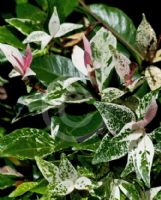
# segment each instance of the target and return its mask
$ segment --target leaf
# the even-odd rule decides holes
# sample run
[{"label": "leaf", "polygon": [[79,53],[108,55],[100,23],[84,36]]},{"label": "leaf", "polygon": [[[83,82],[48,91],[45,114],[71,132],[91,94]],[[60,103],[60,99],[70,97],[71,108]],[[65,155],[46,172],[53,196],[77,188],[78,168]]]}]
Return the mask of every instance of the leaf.
[{"label": "leaf", "polygon": [[48,7],[51,8],[53,8],[55,6],[57,8],[59,15],[60,18],[63,22],[65,18],[70,15],[73,11],[78,5],[78,0],[63,0],[59,1],[55,0],[50,0],[48,1],[49,3]]},{"label": "leaf", "polygon": [[113,62],[111,61],[112,57],[111,52],[109,48],[109,45],[113,46],[115,48],[117,43],[116,38],[112,35],[110,31],[106,30],[105,28],[101,28],[100,30],[96,32],[96,35],[92,38],[90,42],[91,44],[93,63],[92,63],[94,68],[96,71],[96,75],[97,81],[99,85],[99,89],[100,91],[105,88],[106,88],[106,82],[110,74],[110,73],[114,66],[113,67]]},{"label": "leaf", "polygon": [[81,177],[77,179],[75,183],[75,189],[80,190],[89,190],[92,185],[92,184],[91,180],[86,177]]},{"label": "leaf", "polygon": [[59,168],[57,166],[50,162],[44,160],[39,157],[36,157],[36,162],[39,169],[44,177],[49,183],[58,184],[60,181],[59,172]]},{"label": "leaf", "polygon": [[[161,190],[161,186],[153,188],[152,188],[148,191],[146,191],[146,195],[148,200],[152,200],[156,199],[157,200],[157,195]],[[158,200],[159,200],[159,199],[158,198]]]},{"label": "leaf", "polygon": [[31,32],[23,42],[24,44],[34,42],[41,42],[41,49],[44,49],[50,41],[52,38],[52,37],[45,32],[43,31],[34,31],[32,32]]},{"label": "leaf", "polygon": [[112,102],[112,101],[117,99],[124,95],[126,93],[124,91],[120,90],[117,88],[111,87],[107,87],[109,88],[104,89],[101,94],[102,103],[103,102],[107,102],[108,103]]},{"label": "leaf", "polygon": [[65,23],[61,24],[59,29],[55,36],[54,35],[55,38],[63,36],[68,33],[74,30],[79,29],[83,27],[84,26],[80,24],[68,23]]},{"label": "leaf", "polygon": [[126,181],[122,180],[120,180],[119,187],[120,189],[125,195],[129,200],[136,200],[141,198],[138,193],[138,192],[133,184],[130,183]]},{"label": "leaf", "polygon": [[152,165],[153,158],[154,154],[154,149],[153,144],[151,140],[148,135],[144,135],[142,139],[140,139],[136,148],[134,149],[133,154],[133,158],[134,166],[137,171],[147,187],[150,187],[150,173]]},{"label": "leaf", "polygon": [[64,77],[64,78],[71,77],[81,77],[84,75],[81,75],[73,65],[70,59],[67,58],[59,55],[54,55],[50,54],[52,55],[48,55],[40,57],[34,59],[32,63],[32,68],[36,74],[38,79],[39,79],[46,82],[46,83],[50,83],[54,81],[54,79],[59,78],[59,80]]},{"label": "leaf", "polygon": [[95,14],[102,20],[111,27],[117,32],[119,33],[122,38],[131,44],[134,45],[136,30],[136,29],[132,21],[124,12],[117,8],[108,6],[103,4],[94,4],[90,5],[90,10]]},{"label": "leaf", "polygon": [[0,174],[0,181],[1,179],[0,184],[0,189],[2,190],[6,188],[14,186],[15,182],[15,180],[14,179],[10,179],[12,178],[5,175]]},{"label": "leaf", "polygon": [[47,133],[41,130],[33,128],[22,128],[24,129],[20,129],[16,130],[10,134],[1,138],[0,145],[0,156],[3,157],[15,157],[19,159],[34,159],[35,156],[43,157],[52,153],[55,151],[55,147],[56,145],[54,139]]},{"label": "leaf", "polygon": [[118,186],[118,185],[113,184],[112,191],[111,192],[110,199],[108,200],[120,200],[120,190]]},{"label": "leaf", "polygon": [[23,3],[25,4],[17,4],[16,9],[16,14],[18,18],[24,19],[28,19],[37,21],[41,21],[43,22],[46,17],[46,13],[42,11],[37,7],[33,5],[28,3]]},{"label": "leaf", "polygon": [[122,171],[121,176],[121,177],[125,177],[131,173],[131,172],[135,171],[133,163],[133,159],[132,154],[130,151],[128,154],[128,158],[127,163],[124,170]]},{"label": "leaf", "polygon": [[14,27],[23,34],[26,35],[27,35],[32,32],[38,30],[39,30],[39,24],[36,22],[29,19],[13,18],[8,19],[4,20],[10,24],[10,25]]},{"label": "leaf", "polygon": [[136,43],[140,51],[145,55],[147,55],[147,53],[152,53],[152,55],[148,55],[151,57],[155,52],[157,48],[157,38],[155,33],[148,21],[147,21],[145,16],[143,13],[143,18],[140,25],[139,26],[137,30],[136,39]]},{"label": "leaf", "polygon": [[9,198],[10,197],[13,198],[11,197],[16,197],[20,196],[29,191],[38,185],[38,182],[25,182],[21,184],[13,191],[11,191],[13,192],[9,194]]},{"label": "leaf", "polygon": [[2,43],[6,43],[10,45],[12,45],[18,48],[23,49],[24,47],[24,46],[20,40],[13,34],[12,33],[6,26],[1,26],[0,29],[0,42]]},{"label": "leaf", "polygon": [[75,182],[78,177],[78,174],[76,170],[70,162],[65,156],[66,155],[62,155],[59,167],[59,171],[61,180],[65,181],[66,180],[68,179],[74,182]]},{"label": "leaf", "polygon": [[135,120],[135,118],[134,114],[128,107],[111,103],[97,102],[94,103],[94,104],[100,113],[109,131],[114,135],[118,133],[123,127],[126,123],[131,122],[133,120]]},{"label": "leaf", "polygon": [[12,168],[9,166],[2,166],[4,167],[0,167],[0,174],[12,177],[23,177],[23,175],[17,171],[13,168]]},{"label": "leaf", "polygon": [[74,189],[74,183],[70,180],[67,180],[63,181],[56,185],[56,186],[52,184],[49,184],[49,192],[52,193],[52,196],[65,196],[71,193]]},{"label": "leaf", "polygon": [[157,99],[158,95],[158,91],[154,91],[156,92],[150,92],[146,94],[141,98],[139,100],[139,104],[137,109],[136,112],[138,120],[143,119],[148,110],[150,105],[154,99]]},{"label": "leaf", "polygon": [[60,23],[56,7],[54,7],[54,10],[52,15],[49,21],[48,28],[49,32],[52,37],[54,37],[56,33],[57,33],[60,28]]},{"label": "leaf", "polygon": [[130,122],[125,125],[120,132],[120,133],[111,139],[108,135],[105,136],[100,144],[100,145],[96,151],[93,158],[92,163],[95,164],[102,162],[107,162],[109,161],[118,159],[126,155],[128,152],[131,144],[135,141],[142,136],[142,132],[138,132],[138,131],[133,129],[133,126],[134,122]]},{"label": "leaf", "polygon": [[161,69],[155,66],[154,66],[150,65],[152,66],[147,67],[145,71],[145,77],[151,90],[153,91],[161,87]]}]

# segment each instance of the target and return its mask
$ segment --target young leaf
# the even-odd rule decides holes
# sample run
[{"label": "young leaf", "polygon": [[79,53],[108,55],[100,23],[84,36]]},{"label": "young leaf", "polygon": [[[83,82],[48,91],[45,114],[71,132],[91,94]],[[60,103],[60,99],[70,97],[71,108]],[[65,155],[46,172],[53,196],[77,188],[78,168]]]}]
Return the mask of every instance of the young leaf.
[{"label": "young leaf", "polygon": [[59,172],[59,168],[57,166],[50,162],[44,160],[39,157],[34,158],[36,159],[36,162],[39,169],[43,175],[46,180],[50,183],[57,184],[60,182]]},{"label": "young leaf", "polygon": [[52,37],[55,36],[55,35],[58,31],[60,27],[60,21],[58,16],[56,7],[54,7],[54,10],[52,15],[50,19],[48,24],[48,28],[49,32]]},{"label": "young leaf", "polygon": [[[156,199],[157,200],[157,195],[161,190],[161,186],[153,188],[152,188],[148,191],[146,191],[146,195],[148,200],[152,200]],[[158,198],[158,200],[159,200],[159,199]]]},{"label": "young leaf", "polygon": [[120,190],[118,186],[118,184],[117,186],[114,182],[113,185],[111,193],[110,198],[109,200],[120,200]]},{"label": "young leaf", "polygon": [[89,190],[92,185],[92,184],[91,180],[86,177],[81,177],[77,179],[75,183],[75,189],[80,190]]},{"label": "young leaf", "polygon": [[20,196],[29,191],[35,187],[40,183],[37,182],[25,182],[21,184],[13,191],[11,191],[13,192],[9,194],[9,196],[10,198],[15,197],[16,197]]},{"label": "young leaf", "polygon": [[30,128],[24,128],[22,129],[16,130],[10,134],[5,136],[1,138],[0,143],[0,156],[3,157],[11,157],[9,156],[15,157],[21,159],[34,159],[35,156],[43,157],[52,153],[55,151],[55,147],[56,145],[54,139],[47,133],[38,129]]},{"label": "young leaf", "polygon": [[150,66],[146,68],[145,73],[145,77],[147,81],[149,86],[152,91],[157,89],[161,87],[161,69],[155,66]]},{"label": "young leaf", "polygon": [[[152,55],[152,58],[157,48],[157,40],[156,35],[153,29],[149,23],[146,19],[145,15],[143,13],[143,18],[140,25],[139,26],[137,30],[136,39],[136,43],[140,51],[146,56],[150,56],[151,57]],[[150,55],[146,55],[149,53],[150,53]]]},{"label": "young leaf", "polygon": [[125,124],[134,120],[135,122],[135,118],[134,114],[128,107],[111,103],[97,102],[94,103],[94,104],[100,113],[109,131],[114,135],[118,133],[122,129]]},{"label": "young leaf", "polygon": [[154,147],[152,142],[148,135],[144,135],[140,140],[138,143],[137,147],[133,150],[133,158],[134,166],[136,170],[137,171],[147,187],[150,187],[150,175],[152,164],[153,159],[154,155]]}]

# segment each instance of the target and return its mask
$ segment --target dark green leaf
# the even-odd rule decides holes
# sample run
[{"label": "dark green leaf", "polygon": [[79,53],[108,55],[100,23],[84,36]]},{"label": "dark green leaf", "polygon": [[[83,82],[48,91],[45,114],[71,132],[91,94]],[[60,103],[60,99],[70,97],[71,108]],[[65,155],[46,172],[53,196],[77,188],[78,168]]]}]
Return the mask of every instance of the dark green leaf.
[{"label": "dark green leaf", "polygon": [[12,46],[22,49],[24,48],[24,46],[20,40],[14,35],[13,35],[7,27],[3,26],[1,27],[0,28],[0,42],[2,43],[6,43],[10,45],[14,45]]},{"label": "dark green leaf", "polygon": [[15,180],[14,180],[9,177],[8,177],[5,175],[0,174],[0,189],[5,189],[5,188],[13,186],[15,184]]},{"label": "dark green leaf", "polygon": [[51,154],[55,149],[55,142],[53,138],[47,133],[41,130],[32,128],[22,128],[24,129],[20,129],[16,130],[8,135],[1,138],[0,143],[0,157],[11,157],[9,156],[15,157],[21,159],[34,159],[35,156],[39,156],[42,157],[46,155]]},{"label": "dark green leaf", "polygon": [[57,55],[48,55],[40,57],[34,59],[32,64],[32,68],[37,75],[38,79],[39,79],[46,82],[47,83],[51,83],[54,79],[59,78],[59,80],[64,77],[82,77],[82,76],[74,66],[71,61],[71,60],[65,57]]}]

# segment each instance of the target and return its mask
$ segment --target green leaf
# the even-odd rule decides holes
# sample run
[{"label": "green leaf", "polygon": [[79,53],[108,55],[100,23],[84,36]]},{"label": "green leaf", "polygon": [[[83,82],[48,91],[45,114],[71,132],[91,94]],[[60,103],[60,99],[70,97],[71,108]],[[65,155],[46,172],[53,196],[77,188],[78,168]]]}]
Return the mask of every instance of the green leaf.
[{"label": "green leaf", "polygon": [[38,182],[25,182],[21,184],[13,191],[13,192],[9,194],[9,197],[16,197],[20,196],[29,191],[38,185]]},{"label": "green leaf", "polygon": [[59,80],[64,77],[83,77],[83,75],[79,73],[72,63],[73,62],[69,59],[65,57],[58,55],[44,55],[46,56],[39,57],[34,59],[32,63],[32,68],[36,74],[38,79],[39,79],[46,82],[47,83],[51,83],[54,79],[59,78]]},{"label": "green leaf", "polygon": [[108,83],[108,79],[112,70],[114,67],[112,60],[112,57],[111,52],[109,48],[109,45],[113,46],[115,49],[117,44],[116,38],[112,35],[110,31],[106,30],[105,28],[101,28],[100,30],[96,32],[96,35],[90,40],[92,52],[93,61],[93,65],[96,70],[96,76],[99,87],[100,92],[101,91],[105,88],[106,88]]},{"label": "green leaf", "polygon": [[57,184],[59,182],[60,182],[59,172],[59,168],[57,166],[50,162],[44,160],[38,157],[36,157],[36,162],[39,169],[46,180],[50,183]]},{"label": "green leaf", "polygon": [[0,86],[2,86],[7,83],[8,83],[8,80],[5,79],[0,76]]},{"label": "green leaf", "polygon": [[[143,18],[140,25],[139,26],[137,30],[136,38],[136,42],[138,47],[140,51],[141,52],[146,56],[151,56],[146,59],[151,59],[152,55],[153,57],[157,48],[157,38],[155,33],[148,21],[147,21],[145,16],[143,13]],[[150,55],[146,55],[148,54],[150,53]]]},{"label": "green leaf", "polygon": [[132,21],[124,12],[117,8],[108,6],[103,4],[92,4],[94,5],[90,5],[90,10],[104,22],[114,29],[117,33],[119,33],[123,40],[125,40],[133,46],[135,41],[136,29]]},{"label": "green leaf", "polygon": [[15,184],[15,180],[11,179],[12,178],[5,175],[0,174],[0,181],[1,179],[0,184],[0,189],[2,189],[2,190],[8,187],[10,187],[14,185]]},{"label": "green leaf", "polygon": [[28,19],[13,18],[9,19],[4,20],[10,24],[10,25],[14,27],[23,34],[26,35],[27,35],[32,32],[38,30],[39,30],[39,26],[37,25],[40,25],[36,22],[29,19]]},{"label": "green leaf", "polygon": [[3,26],[1,26],[0,29],[0,42],[2,43],[6,43],[15,47],[22,49],[24,48],[24,46],[20,40],[11,32],[10,31],[7,27]]},{"label": "green leaf", "polygon": [[140,140],[138,143],[138,145],[134,148],[133,153],[133,158],[134,166],[137,173],[138,171],[139,176],[143,179],[144,182],[147,187],[150,187],[150,175],[153,159],[154,153],[154,149],[153,144],[151,140],[148,135],[144,135]]},{"label": "green leaf", "polygon": [[60,0],[62,1],[54,0],[50,0],[48,1],[49,3],[48,7],[51,8],[51,12],[52,12],[52,8],[55,6],[56,7],[59,14],[60,19],[62,20],[60,21],[64,21],[66,17],[70,15],[78,4],[78,0]]},{"label": "green leaf", "polygon": [[125,124],[134,120],[135,122],[135,118],[134,114],[128,107],[111,103],[97,102],[94,103],[94,104],[100,113],[109,131],[114,135],[118,133],[122,129]]},{"label": "green leaf", "polygon": [[46,16],[45,12],[41,11],[38,7],[34,6],[33,5],[28,3],[23,3],[25,4],[18,4],[16,7],[16,13],[18,18],[25,19],[29,19],[37,21],[45,21],[43,20],[47,17]]},{"label": "green leaf", "polygon": [[35,156],[43,157],[52,153],[55,151],[55,147],[56,145],[54,139],[47,133],[41,130],[32,128],[22,128],[24,129],[20,129],[16,130],[10,134],[1,138],[0,143],[0,157],[11,157],[9,156],[15,157],[19,159],[34,159]]}]

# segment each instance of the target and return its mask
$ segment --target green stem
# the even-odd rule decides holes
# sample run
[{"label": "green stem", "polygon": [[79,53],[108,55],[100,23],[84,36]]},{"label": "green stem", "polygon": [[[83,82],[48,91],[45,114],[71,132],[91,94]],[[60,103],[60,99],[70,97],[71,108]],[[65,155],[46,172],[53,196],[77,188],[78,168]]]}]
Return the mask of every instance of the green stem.
[{"label": "green stem", "polygon": [[116,31],[109,25],[107,23],[103,22],[103,20],[99,18],[96,14],[92,12],[89,8],[84,2],[85,1],[79,0],[80,5],[84,8],[84,11],[85,9],[87,13],[88,13],[100,23],[111,32],[112,32],[115,37],[130,50],[136,54],[141,60],[145,60],[144,56],[129,43]]}]

